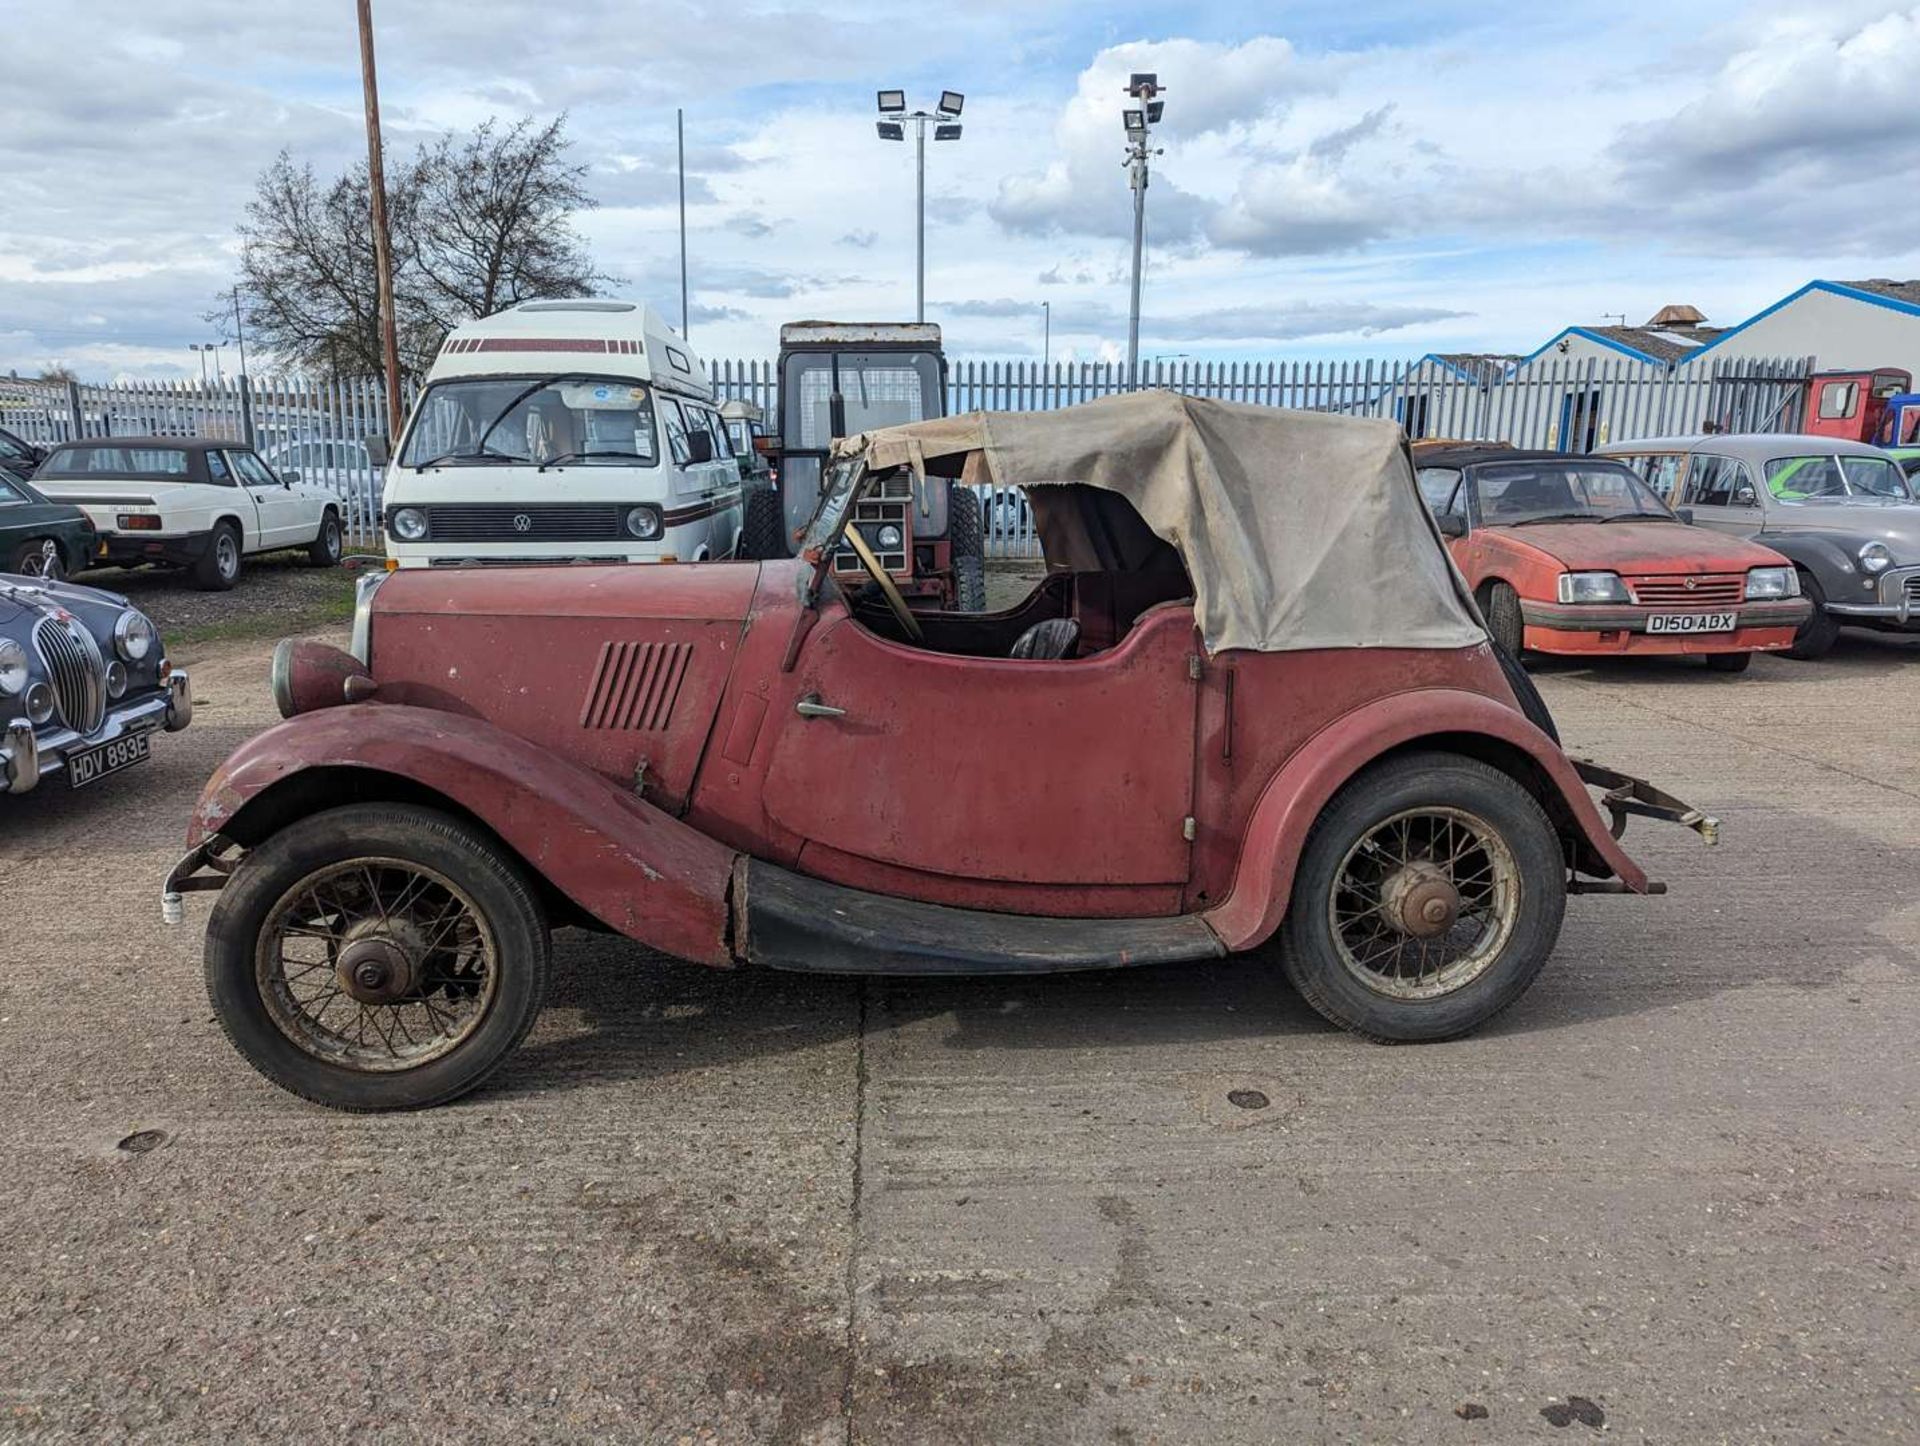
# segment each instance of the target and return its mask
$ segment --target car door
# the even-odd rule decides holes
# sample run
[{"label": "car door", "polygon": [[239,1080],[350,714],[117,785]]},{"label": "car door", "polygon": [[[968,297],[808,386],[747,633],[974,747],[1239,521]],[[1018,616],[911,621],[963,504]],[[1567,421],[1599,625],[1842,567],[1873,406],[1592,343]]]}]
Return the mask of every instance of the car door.
[{"label": "car door", "polygon": [[281,480],[255,453],[242,449],[228,449],[226,456],[241,485],[253,498],[258,512],[260,535],[255,551],[309,544],[317,531],[318,519],[313,503],[299,490]]},{"label": "car door", "polygon": [[1745,463],[1721,454],[1695,453],[1689,462],[1681,492],[1681,506],[1691,508],[1695,524],[1740,537],[1751,537],[1760,531],[1764,520],[1753,478]]},{"label": "car door", "polygon": [[954,656],[882,639],[843,613],[823,618],[806,639],[780,716],[762,799],[772,820],[804,838],[800,867],[824,850],[947,881],[986,880],[1075,888],[1185,883],[1189,867],[1199,646],[1190,605],[1151,608],[1118,645],[1092,657],[1049,661]]}]

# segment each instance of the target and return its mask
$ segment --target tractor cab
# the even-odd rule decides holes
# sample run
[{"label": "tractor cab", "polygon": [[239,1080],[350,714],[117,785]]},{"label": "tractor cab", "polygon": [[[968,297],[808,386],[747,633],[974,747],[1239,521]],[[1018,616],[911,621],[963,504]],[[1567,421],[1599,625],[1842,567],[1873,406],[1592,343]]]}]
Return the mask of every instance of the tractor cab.
[{"label": "tractor cab", "polygon": [[[819,500],[825,462],[834,441],[887,427],[946,416],[947,369],[939,325],[926,323],[851,323],[804,321],[782,325],[780,337],[777,483],[788,538],[804,533]],[[850,525],[913,606],[978,612],[986,606],[980,503],[972,488],[936,478],[901,477],[863,500]],[[867,570],[851,545],[844,545],[833,561],[834,572],[854,581],[864,580]]]},{"label": "tractor cab", "polygon": [[1819,372],[1809,378],[1807,406],[1800,431],[1805,434],[1831,436],[1883,446],[1904,446],[1920,441],[1920,395],[1914,392],[1912,374],[1902,369],[1881,368],[1864,371]]}]

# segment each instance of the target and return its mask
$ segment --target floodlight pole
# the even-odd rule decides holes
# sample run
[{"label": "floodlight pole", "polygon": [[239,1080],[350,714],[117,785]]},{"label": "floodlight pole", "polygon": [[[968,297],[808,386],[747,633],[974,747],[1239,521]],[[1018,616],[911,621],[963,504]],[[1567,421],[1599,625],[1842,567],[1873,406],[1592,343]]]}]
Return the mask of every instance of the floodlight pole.
[{"label": "floodlight pole", "polygon": [[1133,145],[1130,170],[1133,195],[1132,260],[1128,347],[1129,389],[1137,389],[1139,384],[1139,340],[1144,242],[1144,207],[1148,176],[1148,160],[1144,138]]},{"label": "floodlight pole", "polygon": [[916,171],[916,322],[924,322],[925,195],[925,157],[927,116],[923,113],[915,115],[917,160]]},{"label": "floodlight pole", "polygon": [[915,234],[916,275],[916,323],[925,321],[925,189],[927,126],[930,121],[935,124],[935,141],[960,139],[962,128],[959,118],[964,98],[959,92],[943,91],[938,106],[933,110],[906,110],[905,90],[883,90],[878,93],[880,120],[877,128],[882,141],[904,141],[904,123],[912,122],[915,128],[916,166],[916,211]]}]

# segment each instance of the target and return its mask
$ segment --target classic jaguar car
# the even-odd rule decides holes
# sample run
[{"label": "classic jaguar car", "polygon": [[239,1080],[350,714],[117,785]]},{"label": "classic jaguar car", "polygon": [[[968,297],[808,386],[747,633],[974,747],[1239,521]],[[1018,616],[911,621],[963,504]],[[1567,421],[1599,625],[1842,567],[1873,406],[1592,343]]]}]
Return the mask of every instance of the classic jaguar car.
[{"label": "classic jaguar car", "polygon": [[1471,445],[1415,452],[1419,485],[1487,619],[1490,632],[1508,651],[1574,655],[1704,655],[1708,667],[1727,672],[1744,671],[1755,651],[1786,650],[1812,611],[1788,559],[1765,547],[1686,525],[1628,466],[1592,458]]},{"label": "classic jaguar car", "polygon": [[122,596],[45,578],[0,575],[0,734],[0,784],[7,793],[22,794],[57,776],[76,789],[149,759],[153,732],[186,728],[193,714],[188,674],[168,667],[161,640],[151,622]]},{"label": "classic jaguar car", "polygon": [[98,533],[93,556],[97,565],[163,564],[187,569],[195,585],[205,590],[228,590],[238,582],[246,555],[291,548],[303,549],[314,566],[335,566],[342,556],[341,503],[332,491],[305,482],[297,471],[277,475],[250,447],[214,438],[110,437],[62,444],[49,452],[36,471],[34,485],[51,500],[74,503],[89,515]]},{"label": "classic jaguar car", "polygon": [[1832,650],[1843,624],[1899,631],[1920,629],[1920,506],[1898,464],[1883,449],[1836,437],[1787,434],[1704,434],[1615,444],[1600,450],[1630,465],[1667,499],[1691,511],[1698,524],[1725,534],[1759,541],[1790,559],[1813,610],[1796,635],[1790,656],[1813,660]]},{"label": "classic jaguar car", "polygon": [[69,504],[49,502],[23,475],[0,462],[0,570],[18,575],[59,580],[69,571],[87,566],[97,538],[91,521],[83,511]]},{"label": "classic jaguar car", "polygon": [[[1712,841],[1714,821],[1641,781],[1568,757],[1532,684],[1491,642],[1416,490],[1409,455],[1394,424],[1144,392],[1047,413],[980,413],[889,428],[838,442],[799,558],[693,566],[398,572],[363,580],[349,653],[310,640],[281,644],[272,681],[284,722],[241,745],[205,786],[162,902],[177,923],[190,890],[219,890],[206,930],[205,967],[214,1011],[242,1055],[286,1090],[349,1110],[429,1105],[468,1091],[503,1061],[541,1008],[553,927],[606,929],[706,966],[916,974],[1089,969],[1265,951],[1327,1019],[1375,1040],[1439,1040],[1471,1030],[1522,995],[1553,949],[1568,892],[1662,893],[1616,841],[1630,814],[1688,823]],[[1027,491],[1051,572],[1017,607],[981,614],[913,611],[848,519],[869,488],[896,485],[902,470]],[[872,580],[857,587],[835,579],[843,538]]]}]

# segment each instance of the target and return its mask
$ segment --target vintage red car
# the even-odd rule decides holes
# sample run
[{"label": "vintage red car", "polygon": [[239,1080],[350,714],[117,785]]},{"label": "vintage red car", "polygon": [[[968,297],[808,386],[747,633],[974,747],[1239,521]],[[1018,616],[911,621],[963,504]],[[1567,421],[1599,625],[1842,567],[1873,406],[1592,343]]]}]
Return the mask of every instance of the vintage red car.
[{"label": "vintage red car", "polygon": [[1489,631],[1508,651],[1579,655],[1704,655],[1709,668],[1743,672],[1755,651],[1785,651],[1812,611],[1790,561],[1765,546],[1688,525],[1625,465],[1591,457],[1472,445],[1418,453],[1418,482],[1487,621]]},{"label": "vintage red car", "polygon": [[[1201,959],[1273,945],[1286,976],[1332,1021],[1375,1039],[1428,1041],[1466,1032],[1519,997],[1553,949],[1568,891],[1660,892],[1615,840],[1629,813],[1689,822],[1711,839],[1713,822],[1640,781],[1568,758],[1531,683],[1492,646],[1415,488],[1408,452],[1393,425],[1153,393],[1047,413],[975,414],[893,428],[840,443],[800,558],[760,563],[401,572],[364,583],[349,654],[311,641],[281,645],[273,685],[285,721],[241,746],[206,785],[164,900],[178,922],[184,890],[219,889],[204,956],[214,1010],[246,1059],[289,1091],[352,1110],[434,1104],[478,1084],[530,1027],[547,985],[550,928],[609,929],[691,962],[831,972],[1026,972]],[[1052,571],[1017,608],[985,614],[911,612],[848,518],[867,489],[933,475],[1027,490]],[[871,585],[836,584],[831,563],[842,544],[869,561]]]}]

